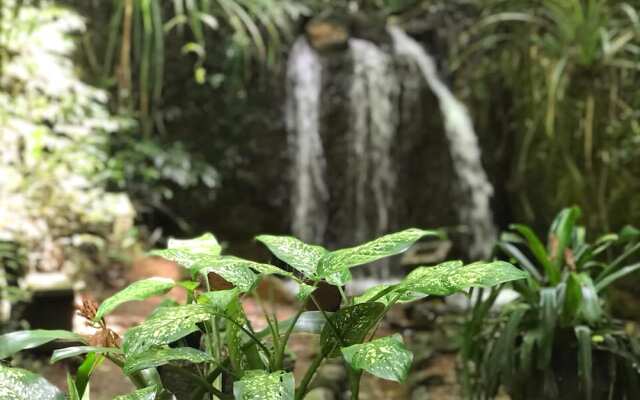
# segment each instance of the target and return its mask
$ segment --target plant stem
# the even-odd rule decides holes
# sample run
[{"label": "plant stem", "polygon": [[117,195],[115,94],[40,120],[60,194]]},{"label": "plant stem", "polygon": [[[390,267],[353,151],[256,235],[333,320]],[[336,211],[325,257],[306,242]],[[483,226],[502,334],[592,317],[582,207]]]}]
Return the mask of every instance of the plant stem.
[{"label": "plant stem", "polygon": [[326,353],[321,350],[316,356],[307,370],[299,386],[296,391],[295,396],[295,400],[302,400],[306,394],[308,389],[309,384],[314,375],[317,370],[328,353]]},{"label": "plant stem", "polygon": [[339,292],[344,302],[345,306],[349,306],[350,304],[349,298],[347,296],[342,286],[337,286]]},{"label": "plant stem", "polygon": [[301,307],[296,314],[293,319],[291,325],[287,329],[280,343],[280,345],[277,351],[275,363],[274,368],[276,370],[281,370],[283,366],[284,355],[290,337],[293,331],[298,320],[304,311],[304,307]]},{"label": "plant stem", "polygon": [[[211,325],[214,332],[216,342],[215,351],[214,350],[213,338],[207,328],[207,338],[210,350],[211,357],[213,357],[217,364],[219,364],[221,355],[220,348],[220,336],[218,328],[216,316],[211,316],[210,321]],[[211,293],[212,289],[207,275],[205,278],[205,283],[207,291]]]},{"label": "plant stem", "polygon": [[350,385],[351,397],[350,395],[351,400],[358,400],[359,396],[359,390],[362,373],[361,371],[357,371],[350,367],[348,367],[348,377]]}]

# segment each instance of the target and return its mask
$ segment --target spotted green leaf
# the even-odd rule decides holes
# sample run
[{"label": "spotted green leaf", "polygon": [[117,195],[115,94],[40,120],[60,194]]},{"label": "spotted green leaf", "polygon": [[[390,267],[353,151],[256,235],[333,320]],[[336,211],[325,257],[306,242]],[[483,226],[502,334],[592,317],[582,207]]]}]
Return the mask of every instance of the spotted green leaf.
[{"label": "spotted green leaf", "polygon": [[103,301],[98,309],[94,319],[97,321],[101,319],[120,305],[127,302],[134,301],[141,301],[153,296],[165,294],[175,286],[175,282],[171,279],[159,277],[154,277],[137,281]]},{"label": "spotted green leaf", "polygon": [[195,264],[201,261],[203,258],[219,256],[221,252],[221,247],[213,234],[207,233],[199,237],[192,239],[183,240],[177,239],[169,239],[167,249],[163,250],[154,250],[149,254],[161,257],[179,264],[187,268],[191,268]]},{"label": "spotted green leaf", "polygon": [[213,234],[207,233],[195,238],[185,240],[172,238],[168,240],[167,249],[175,249],[186,250],[195,253],[213,255],[219,255],[221,252],[221,246]]},{"label": "spotted green leaf", "polygon": [[528,274],[508,263],[501,261],[472,263],[465,267],[461,261],[444,262],[436,267],[420,267],[411,272],[403,281],[401,285],[402,290],[407,290],[428,295],[447,295],[473,287],[489,287],[515,280],[526,278]]},{"label": "spotted green leaf", "polygon": [[138,354],[152,347],[165,345],[175,341],[189,334],[198,330],[197,323],[208,320],[211,316],[208,308],[202,305],[192,304],[173,307],[165,307],[160,309],[152,316],[139,325],[128,330],[124,336],[123,349],[126,355]]},{"label": "spotted green leaf", "polygon": [[312,245],[307,244],[293,237],[285,236],[259,235],[256,239],[264,244],[277,258],[286,263],[296,270],[302,273],[306,278],[315,279],[317,276],[317,267],[320,260],[324,255],[328,253],[327,250],[320,246]]},{"label": "spotted green leaf", "polygon": [[199,273],[206,277],[208,273],[215,273],[234,285],[244,293],[253,289],[258,280],[258,276],[251,270],[257,263],[232,256],[218,256],[216,257],[204,257],[190,268],[192,274]]},{"label": "spotted green leaf", "polygon": [[85,342],[83,337],[72,332],[61,330],[24,330],[22,331],[16,331],[0,336],[0,359],[6,358],[20,351],[37,347],[55,340],[71,342]]},{"label": "spotted green leaf", "polygon": [[246,372],[241,380],[235,382],[233,388],[235,400],[293,400],[295,393],[295,386],[293,374],[282,371],[278,371],[270,374],[263,371],[255,370]]},{"label": "spotted green leaf", "polygon": [[353,368],[357,370],[364,370],[380,378],[401,382],[406,379],[410,369],[413,358],[413,354],[405,348],[401,335],[396,335],[384,337],[362,344],[357,344],[347,347],[341,349],[345,361]]},{"label": "spotted green leaf", "polygon": [[237,300],[239,296],[240,292],[236,287],[232,289],[212,291],[203,293],[198,297],[197,302],[205,306],[209,307],[209,309],[216,313],[225,313],[229,307],[231,303]]},{"label": "spotted green leaf", "polygon": [[41,376],[35,374],[25,370],[16,368],[10,368],[0,364],[0,399],[13,400],[65,400],[65,395],[58,389]]},{"label": "spotted green leaf", "polygon": [[320,276],[333,285],[343,285],[351,280],[350,268],[369,263],[404,252],[417,241],[426,236],[441,236],[438,232],[413,228],[395,233],[386,235],[374,240],[355,247],[347,248],[331,252],[323,256],[318,265],[318,272]]},{"label": "spotted green leaf", "polygon": [[[346,307],[341,309],[329,318],[330,323],[325,324],[321,333],[320,343],[323,351],[327,352],[331,355],[339,355],[339,348],[361,343],[367,334],[378,321],[385,307],[382,303],[374,302],[369,302]],[[336,336],[336,332],[339,337]]]},{"label": "spotted green leaf", "polygon": [[158,386],[150,386],[145,388],[137,390],[129,394],[116,397],[114,400],[156,400],[156,394],[158,390]]},{"label": "spotted green leaf", "polygon": [[167,364],[172,361],[187,361],[193,363],[197,363],[210,362],[214,361],[210,355],[204,352],[191,348],[186,347],[182,348],[153,348],[126,358],[125,364],[123,370],[128,375],[143,369],[151,368]]},{"label": "spotted green leaf", "polygon": [[360,295],[353,298],[354,305],[367,302],[374,300],[387,305],[393,300],[399,303],[406,303],[422,299],[428,295],[406,290],[402,290],[402,293],[399,293],[400,286],[395,284],[380,284],[370,288]]},{"label": "spotted green leaf", "polygon": [[301,302],[303,302],[307,300],[307,299],[317,288],[316,286],[308,285],[304,283],[299,283],[298,287],[298,291],[296,294],[296,299]]}]

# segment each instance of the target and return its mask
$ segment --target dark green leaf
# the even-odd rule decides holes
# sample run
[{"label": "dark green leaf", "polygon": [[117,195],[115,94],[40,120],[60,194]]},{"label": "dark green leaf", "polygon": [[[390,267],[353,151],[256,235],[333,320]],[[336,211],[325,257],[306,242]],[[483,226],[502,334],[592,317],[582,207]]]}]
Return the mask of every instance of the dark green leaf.
[{"label": "dark green leaf", "polygon": [[153,277],[135,282],[102,302],[95,316],[94,320],[98,321],[108,314],[120,305],[127,302],[134,301],[141,301],[153,296],[165,294],[175,286],[175,282],[171,279],[159,277]]},{"label": "dark green leaf", "polygon": [[357,344],[347,347],[341,349],[345,361],[353,368],[357,370],[364,370],[378,377],[399,382],[403,382],[406,378],[409,372],[413,358],[413,354],[405,348],[401,335],[394,335],[381,338],[362,344]]},{"label": "dark green leaf", "polygon": [[16,331],[0,336],[0,359],[6,358],[20,351],[37,347],[55,340],[75,342],[85,342],[84,338],[72,332],[61,330],[31,330],[29,331]]},{"label": "dark green leaf", "polygon": [[165,345],[175,341],[189,334],[198,330],[197,323],[208,320],[211,316],[208,308],[204,306],[191,304],[174,307],[166,307],[158,310],[158,312],[141,324],[128,330],[124,336],[123,349],[127,356],[140,353],[151,347]]},{"label": "dark green leaf", "polygon": [[420,239],[426,236],[440,237],[440,233],[436,231],[430,231],[412,228],[399,232],[386,235],[367,243],[355,247],[342,249],[331,252],[322,257],[318,265],[318,272],[320,276],[333,285],[343,285],[351,280],[350,268],[369,263],[388,257],[399,254],[405,251]]},{"label": "dark green leaf", "polygon": [[42,377],[25,370],[16,368],[10,368],[0,364],[0,399],[13,400],[65,400],[65,395],[57,388]]},{"label": "dark green leaf", "polygon": [[583,273],[576,275],[577,276],[582,295],[582,302],[580,312],[585,321],[592,323],[597,323],[600,319],[602,315],[602,310],[600,305],[598,293],[589,275]]},{"label": "dark green leaf", "polygon": [[595,286],[598,292],[602,291],[612,283],[619,279],[624,277],[640,269],[640,263],[630,265],[626,266],[615,272],[611,273],[598,281]]},{"label": "dark green leaf", "polygon": [[559,270],[563,264],[566,250],[571,242],[573,232],[575,224],[581,213],[580,209],[577,207],[571,207],[563,210],[559,213],[552,225],[552,236],[556,241],[553,257],[554,264],[558,270],[558,276],[553,275],[556,280],[551,280],[551,284],[556,284],[559,280]]},{"label": "dark green leaf", "polygon": [[528,226],[517,224],[510,225],[510,227],[522,235],[526,240],[529,248],[542,267],[549,279],[553,283],[558,283],[560,276],[560,271],[558,267],[554,265],[543,245],[534,232]]},{"label": "dark green leaf", "polygon": [[330,323],[326,323],[321,333],[321,337],[320,342],[322,351],[327,352],[334,351],[328,354],[335,355],[339,354],[338,348],[362,343],[367,334],[376,324],[385,308],[384,304],[376,302],[369,302],[346,307],[341,309],[329,318]]},{"label": "dark green leaf", "polygon": [[159,366],[167,364],[172,361],[187,361],[193,363],[213,362],[214,361],[210,355],[201,351],[191,348],[153,348],[126,358],[125,364],[123,370],[125,374],[129,375],[140,370]]},{"label": "dark green leaf", "polygon": [[317,267],[320,259],[329,252],[321,246],[309,245],[293,237],[285,236],[259,235],[256,239],[261,242],[279,259],[283,261],[308,278],[313,279],[317,279]]},{"label": "dark green leaf", "polygon": [[553,351],[554,341],[557,319],[557,297],[555,288],[542,288],[540,295],[540,301],[541,317],[540,315],[541,329],[540,346],[541,356],[538,358],[539,362],[538,368],[542,370],[548,369],[550,364]]},{"label": "dark green leaf", "polygon": [[581,381],[581,391],[585,396],[585,400],[591,400],[593,394],[592,361],[592,333],[590,328],[586,326],[575,326],[575,332],[578,344],[578,375]]},{"label": "dark green leaf", "polygon": [[234,382],[234,396],[236,400],[293,400],[295,393],[295,386],[293,374],[282,371],[279,371],[269,374],[264,371],[247,371],[241,380]]},{"label": "dark green leaf", "polygon": [[571,273],[567,280],[566,286],[564,292],[562,315],[563,322],[570,323],[577,319],[582,302],[582,292],[579,281],[575,273]]}]

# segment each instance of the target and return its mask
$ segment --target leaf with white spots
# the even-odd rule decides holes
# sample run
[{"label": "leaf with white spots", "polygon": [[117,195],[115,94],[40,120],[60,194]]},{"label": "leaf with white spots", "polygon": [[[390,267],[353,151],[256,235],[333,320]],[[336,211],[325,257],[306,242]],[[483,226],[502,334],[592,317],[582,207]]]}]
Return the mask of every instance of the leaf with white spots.
[{"label": "leaf with white spots", "polygon": [[128,330],[124,336],[123,349],[127,356],[140,353],[152,347],[165,345],[173,342],[189,334],[198,330],[197,323],[210,319],[211,315],[208,308],[202,305],[191,304],[174,307],[165,307],[160,309],[151,317],[146,320],[141,324]]},{"label": "leaf with white spots", "polygon": [[102,302],[95,316],[94,320],[98,321],[120,305],[127,302],[134,301],[141,301],[153,296],[165,294],[175,286],[175,282],[171,279],[158,277],[153,277],[135,282]]},{"label": "leaf with white spots", "polygon": [[129,394],[116,397],[114,400],[156,400],[156,394],[158,390],[158,386],[150,386],[145,388],[137,390]]},{"label": "leaf with white spots", "polygon": [[[339,348],[361,343],[367,334],[374,326],[378,321],[385,307],[382,303],[374,302],[369,302],[355,305],[343,308],[332,315],[324,326],[321,335],[320,342],[322,350],[330,355],[339,355]],[[339,337],[336,337],[336,332]]]},{"label": "leaf with white spots", "polygon": [[317,279],[317,267],[320,260],[328,251],[321,246],[307,244],[293,237],[285,236],[259,235],[256,239],[264,244],[277,258],[286,263],[309,279]]},{"label": "leaf with white spots", "polygon": [[411,228],[395,233],[386,235],[374,240],[355,247],[347,248],[331,252],[322,257],[318,265],[318,274],[328,282],[334,285],[343,285],[351,280],[350,268],[369,263],[404,252],[420,239],[427,236],[440,236],[440,232]]},{"label": "leaf with white spots", "polygon": [[0,399],[7,400],[65,400],[65,395],[57,388],[42,377],[26,370],[15,368],[10,368],[0,364]]},{"label": "leaf with white spots", "polygon": [[429,295],[447,295],[474,287],[489,287],[515,280],[527,278],[527,273],[506,262],[501,261],[485,262],[478,262],[464,266],[461,261],[445,262],[435,267],[420,267],[411,272],[400,285],[402,289]]},{"label": "leaf with white spots", "polygon": [[295,393],[295,386],[293,374],[282,371],[277,371],[270,374],[264,371],[256,370],[246,372],[241,380],[234,382],[233,392],[235,400],[293,400]]},{"label": "leaf with white spots", "polygon": [[380,284],[370,288],[360,295],[353,298],[354,305],[367,302],[374,300],[387,305],[393,300],[399,303],[406,303],[415,301],[426,297],[426,294],[403,290],[402,293],[398,293],[399,285],[391,284]]},{"label": "leaf with white spots", "polygon": [[214,361],[210,355],[204,352],[191,348],[186,347],[184,348],[153,348],[126,358],[123,370],[125,374],[129,375],[135,372],[145,369],[152,368],[167,364],[173,361],[187,361],[195,364]]},{"label": "leaf with white spots", "polygon": [[201,261],[203,258],[220,256],[221,251],[221,247],[213,234],[207,233],[199,237],[192,239],[183,240],[177,239],[169,239],[167,249],[163,250],[153,250],[150,255],[158,256],[181,265],[186,268],[190,268],[195,264]]},{"label": "leaf with white spots", "polygon": [[169,238],[167,248],[170,249],[174,249],[187,250],[194,253],[213,255],[219,255],[221,252],[221,247],[215,236],[211,233],[206,233],[196,238],[184,240],[182,239]]},{"label": "leaf with white spots", "polygon": [[305,302],[308,298],[317,288],[316,286],[308,285],[304,283],[299,283],[298,286],[298,291],[296,294],[296,299],[301,302]]},{"label": "leaf with white spots", "polygon": [[384,337],[362,344],[357,344],[347,347],[341,349],[345,361],[353,368],[357,370],[364,370],[380,378],[400,382],[404,382],[410,370],[413,359],[413,354],[405,347],[401,336],[396,334],[392,336]]},{"label": "leaf with white spots", "polygon": [[192,274],[199,273],[205,277],[210,273],[214,273],[231,283],[243,292],[247,292],[253,289],[258,281],[258,276],[252,270],[258,263],[231,256],[218,256],[216,257],[209,257],[203,258],[198,262],[190,267]]},{"label": "leaf with white spots", "polygon": [[238,300],[240,292],[236,287],[232,289],[224,290],[219,290],[202,293],[197,299],[198,304],[204,305],[214,312],[217,313],[224,313],[229,309],[230,304]]}]

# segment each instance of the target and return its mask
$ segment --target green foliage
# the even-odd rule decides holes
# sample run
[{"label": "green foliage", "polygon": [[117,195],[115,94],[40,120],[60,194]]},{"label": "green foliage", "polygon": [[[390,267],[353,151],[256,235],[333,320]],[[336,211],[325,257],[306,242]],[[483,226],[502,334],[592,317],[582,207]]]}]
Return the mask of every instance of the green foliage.
[{"label": "green foliage", "polygon": [[234,396],[236,400],[293,400],[295,387],[293,374],[280,371],[269,374],[263,371],[247,371],[242,379],[234,383]]},{"label": "green foliage", "polygon": [[[639,236],[627,236],[623,233],[603,235],[592,243],[587,241],[585,229],[577,224],[581,211],[575,207],[562,210],[551,225],[546,247],[528,227],[521,225],[512,225],[513,232],[504,233],[496,248],[530,273],[528,279],[513,284],[520,297],[506,306],[498,318],[493,318],[489,312],[502,288],[492,289],[488,297],[478,299],[465,329],[463,352],[468,395],[475,398],[490,398],[495,395],[500,385],[505,385],[514,399],[547,398],[570,395],[572,389],[562,385],[562,381],[570,378],[572,373],[580,379],[581,396],[588,398],[596,392],[594,375],[603,371],[611,371],[604,388],[607,395],[617,398],[633,398],[637,396],[633,383],[639,378],[634,366],[640,358],[636,343],[608,313],[606,289],[614,281],[640,269],[640,265],[632,261],[640,248]],[[596,354],[599,359],[606,353],[612,365],[596,365]],[[576,370],[557,364],[568,357],[573,359]],[[631,376],[630,380],[618,380],[617,374]]]},{"label": "green foliage", "polygon": [[136,300],[141,301],[153,296],[165,294],[175,286],[175,282],[171,279],[154,277],[135,282],[130,285],[109,298],[101,304],[94,319],[99,320],[119,306],[124,303]]},{"label": "green foliage", "polygon": [[[510,177],[512,201],[522,218],[532,224],[567,204],[578,204],[586,213],[585,223],[593,232],[606,232],[640,217],[637,176],[640,170],[638,147],[640,128],[637,122],[640,111],[640,98],[632,88],[638,85],[640,66],[637,55],[640,42],[639,5],[634,1],[578,0],[545,0],[539,1],[488,0],[477,3],[478,17],[465,22],[469,25],[452,53],[454,69],[468,92],[477,94],[474,107],[479,116],[486,109],[488,124],[501,124],[492,116],[508,115],[501,129],[510,141],[504,143],[512,157],[504,157],[512,161],[513,173]],[[497,127],[486,125],[479,130],[495,131]],[[493,93],[500,93],[503,98],[494,98]]]},{"label": "green foliage", "polygon": [[53,385],[41,377],[28,371],[16,368],[10,368],[0,364],[0,398],[15,400],[31,400],[35,399],[50,400],[65,400],[65,395]]},{"label": "green foliage", "polygon": [[86,29],[83,20],[76,14],[46,1],[39,2],[7,0],[0,3],[0,64],[2,79],[0,83],[0,136],[3,145],[0,151],[0,173],[2,180],[0,187],[0,238],[20,245],[29,256],[24,259],[23,270],[60,270],[76,276],[113,263],[126,256],[134,241],[133,219],[136,214],[126,194],[111,192],[107,188],[109,136],[114,132],[128,125],[128,121],[114,116],[107,109],[107,93],[83,83],[70,59],[76,49],[73,35]]},{"label": "green foliage", "polygon": [[29,331],[19,331],[11,332],[0,337],[0,359],[5,359],[20,351],[37,347],[55,340],[71,341],[80,342],[85,342],[82,337],[72,332],[61,330],[31,330]]},{"label": "green foliage", "polygon": [[[336,312],[304,311],[307,301],[316,302],[313,293],[320,283],[339,284],[344,280],[333,278],[356,266],[401,253],[423,236],[434,236],[435,232],[416,229],[408,229],[352,248],[330,251],[287,237],[261,236],[257,239],[264,243],[281,259],[291,264],[294,273],[289,273],[277,267],[221,254],[219,244],[211,233],[191,240],[170,240],[168,249],[152,252],[182,265],[197,280],[179,284],[154,278],[136,282],[104,301],[93,321],[100,320],[102,333],[110,333],[102,316],[124,302],[160,295],[175,286],[188,291],[187,303],[159,306],[145,321],[126,331],[121,348],[117,340],[108,340],[108,347],[76,346],[54,351],[52,362],[87,354],[74,379],[69,375],[69,394],[76,399],[89,394],[89,379],[94,368],[105,357],[114,362],[140,390],[122,399],[147,398],[162,399],[171,397],[170,387],[160,386],[159,371],[175,371],[187,385],[196,389],[191,398],[200,400],[211,395],[221,399],[253,400],[264,399],[301,400],[306,394],[316,370],[327,357],[343,357],[351,365],[353,398],[357,398],[360,371],[364,370],[384,379],[403,381],[411,367],[412,355],[405,349],[399,335],[371,340],[383,316],[396,302],[416,300],[430,294],[445,294],[475,286],[487,286],[523,278],[525,274],[506,262],[478,263],[465,266],[459,261],[434,267],[421,267],[399,284],[376,288],[357,298],[344,297],[342,307]],[[268,328],[257,332],[245,315],[242,304],[243,296],[254,293],[258,280],[273,273],[292,280],[299,286],[299,312],[290,320],[278,321],[274,315],[266,314]],[[296,388],[293,374],[285,370],[283,361],[291,335],[299,332],[320,335],[320,351]],[[5,357],[54,339],[75,339],[71,333],[32,331],[0,336]],[[209,280],[209,273],[217,274],[235,286],[231,289],[211,290]],[[224,393],[218,378],[224,371],[233,382],[233,393]],[[194,345],[193,337],[202,337]]]},{"label": "green foliage", "polygon": [[351,367],[358,370],[362,369],[380,378],[399,382],[403,382],[407,378],[413,358],[413,354],[405,348],[401,335],[394,335],[373,340],[369,342],[348,347],[343,347],[341,350],[345,360]]},{"label": "green foliage", "polygon": [[125,395],[116,397],[114,400],[156,400],[157,386],[148,386],[150,387],[143,388],[135,391],[135,392]]}]

